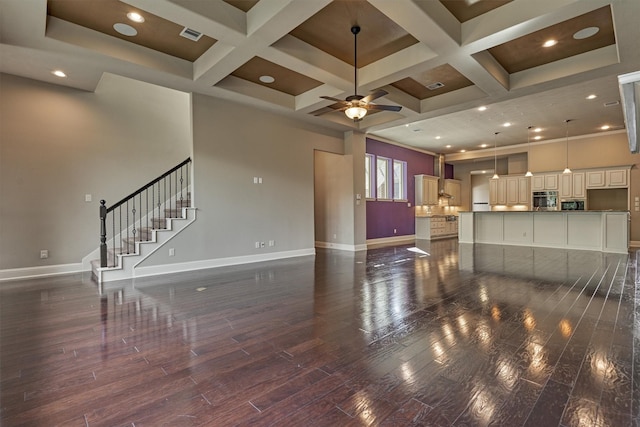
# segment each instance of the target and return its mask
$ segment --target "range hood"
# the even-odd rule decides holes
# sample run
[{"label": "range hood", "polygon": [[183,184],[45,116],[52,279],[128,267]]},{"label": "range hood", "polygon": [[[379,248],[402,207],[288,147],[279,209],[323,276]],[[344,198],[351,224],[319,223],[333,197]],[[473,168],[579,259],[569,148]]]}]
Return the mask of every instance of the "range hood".
[{"label": "range hood", "polygon": [[443,154],[438,154],[436,158],[434,164],[435,175],[439,176],[438,177],[438,196],[444,198],[451,199],[453,196],[445,192],[445,162]]}]

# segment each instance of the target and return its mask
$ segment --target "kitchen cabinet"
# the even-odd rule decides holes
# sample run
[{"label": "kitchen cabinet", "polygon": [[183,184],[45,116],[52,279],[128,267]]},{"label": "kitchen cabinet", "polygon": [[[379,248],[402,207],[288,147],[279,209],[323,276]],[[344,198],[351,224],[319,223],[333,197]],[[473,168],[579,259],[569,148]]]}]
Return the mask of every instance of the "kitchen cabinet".
[{"label": "kitchen cabinet", "polygon": [[415,205],[438,205],[438,177],[426,175],[415,175]]},{"label": "kitchen cabinet", "polygon": [[518,203],[516,204],[523,205],[530,205],[531,201],[530,178],[523,176],[518,178]]},{"label": "kitchen cabinet", "polygon": [[519,202],[519,192],[518,177],[505,177],[506,187],[506,205],[517,205]]},{"label": "kitchen cabinet", "polygon": [[628,169],[608,169],[604,170],[586,171],[586,189],[619,188],[624,188],[628,187],[628,176],[629,174]]},{"label": "kitchen cabinet", "polygon": [[490,205],[507,205],[507,181],[505,177],[497,179],[490,179],[489,186],[489,201]]},{"label": "kitchen cabinet", "polygon": [[613,170],[606,170],[605,173],[606,183],[608,188],[623,187],[628,187],[627,178],[628,175],[627,170],[611,169]]},{"label": "kitchen cabinet", "polygon": [[605,175],[605,170],[600,170],[598,171],[586,171],[586,188],[590,189],[593,188],[606,188]]},{"label": "kitchen cabinet", "polygon": [[559,188],[559,194],[560,198],[586,198],[585,181],[585,172],[575,172],[570,174],[559,174],[560,185]]},{"label": "kitchen cabinet", "polygon": [[532,177],[531,186],[531,191],[539,191],[558,190],[558,174],[552,174],[536,175]]},{"label": "kitchen cabinet", "polygon": [[429,217],[415,217],[416,225],[416,239],[422,239],[433,240],[442,238],[457,237],[458,233],[458,222],[456,216],[433,216]]},{"label": "kitchen cabinet", "polygon": [[528,177],[520,176],[504,176],[496,180],[492,179],[490,181],[490,205],[506,205],[510,206],[517,205],[526,205],[530,204],[531,191],[530,188],[530,181]]},{"label": "kitchen cabinet", "polygon": [[461,181],[452,179],[446,179],[444,182],[444,192],[452,196],[448,201],[450,206],[461,206]]}]

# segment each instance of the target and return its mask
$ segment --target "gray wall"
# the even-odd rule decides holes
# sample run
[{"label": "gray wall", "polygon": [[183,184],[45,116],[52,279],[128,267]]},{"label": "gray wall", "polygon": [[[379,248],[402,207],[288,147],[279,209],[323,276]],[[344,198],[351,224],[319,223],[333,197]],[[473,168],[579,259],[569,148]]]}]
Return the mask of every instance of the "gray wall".
[{"label": "gray wall", "polygon": [[[0,270],[7,269],[80,263],[83,257],[96,248],[99,242],[98,206],[101,198],[113,203],[191,155],[191,95],[124,78],[106,74],[95,92],[85,92],[0,73]],[[49,259],[39,259],[40,249],[49,249]],[[85,202],[85,194],[92,194],[92,202]]]},{"label": "gray wall", "polygon": [[[342,133],[327,131],[278,115],[202,95],[193,95],[194,202],[197,209],[197,220],[173,239],[167,247],[157,252],[140,265],[141,267],[238,257],[248,257],[303,250],[314,250],[314,150],[342,153],[344,149],[344,139]],[[265,242],[267,247],[255,249],[255,241]],[[168,247],[175,248],[175,256],[168,257]],[[253,177],[262,177],[262,184],[254,184]],[[276,246],[268,247],[269,240],[273,240]]]}]

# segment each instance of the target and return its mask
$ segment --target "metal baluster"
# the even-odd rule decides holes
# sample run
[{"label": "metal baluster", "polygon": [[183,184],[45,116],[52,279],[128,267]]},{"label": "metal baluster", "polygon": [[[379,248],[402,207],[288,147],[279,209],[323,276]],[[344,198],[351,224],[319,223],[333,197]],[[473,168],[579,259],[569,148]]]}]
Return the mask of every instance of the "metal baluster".
[{"label": "metal baluster", "polygon": [[129,248],[129,206],[129,200],[127,200],[126,203],[126,240],[125,242],[127,246],[127,254],[129,254],[130,253]]},{"label": "metal baluster", "polygon": [[107,251],[106,238],[107,234],[106,227],[106,223],[107,209],[105,205],[107,201],[103,200],[100,200],[100,206],[99,210],[100,220],[100,267],[107,267]]}]

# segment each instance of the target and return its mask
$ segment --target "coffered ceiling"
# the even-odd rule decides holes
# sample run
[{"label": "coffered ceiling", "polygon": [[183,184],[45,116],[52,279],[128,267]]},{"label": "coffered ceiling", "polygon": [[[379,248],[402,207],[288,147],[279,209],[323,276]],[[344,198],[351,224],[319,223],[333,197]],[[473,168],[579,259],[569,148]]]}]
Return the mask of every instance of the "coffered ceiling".
[{"label": "coffered ceiling", "polygon": [[[565,119],[571,119],[571,136],[602,132],[603,124],[616,131],[624,128],[617,75],[640,71],[640,27],[636,22],[640,12],[639,0],[146,0],[1,0],[0,5],[0,71],[85,90],[94,90],[104,71],[180,90],[205,94],[251,105],[339,131],[359,130],[378,137],[439,153],[482,150],[481,143],[493,143],[494,132],[501,132],[498,145],[524,144],[527,139],[527,126],[541,127],[540,139],[544,141],[565,136]],[[353,122],[338,110],[341,105],[320,96],[342,99],[354,94],[365,95],[380,88],[389,93],[373,102],[402,107],[401,111],[371,111],[362,121]],[[357,89],[355,85],[353,24],[362,27],[357,39]],[[145,21],[136,23],[126,15],[136,11]],[[68,75],[61,80],[50,73],[59,68]],[[548,40],[556,40],[555,46],[543,47]]]}]

